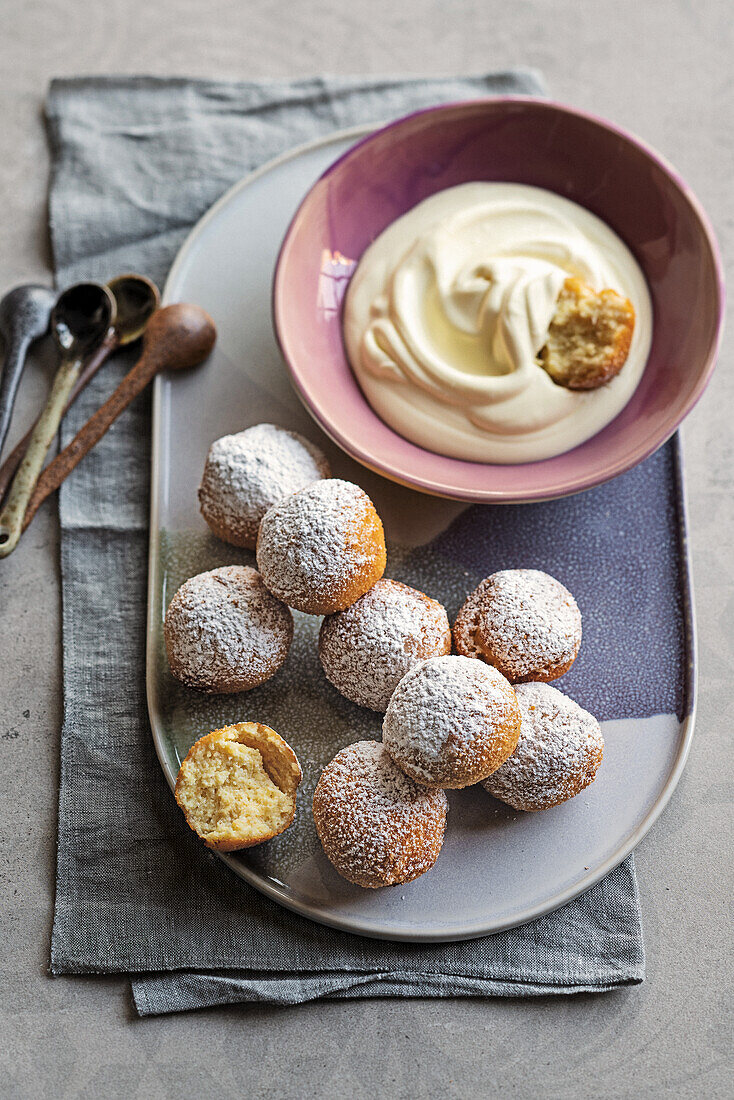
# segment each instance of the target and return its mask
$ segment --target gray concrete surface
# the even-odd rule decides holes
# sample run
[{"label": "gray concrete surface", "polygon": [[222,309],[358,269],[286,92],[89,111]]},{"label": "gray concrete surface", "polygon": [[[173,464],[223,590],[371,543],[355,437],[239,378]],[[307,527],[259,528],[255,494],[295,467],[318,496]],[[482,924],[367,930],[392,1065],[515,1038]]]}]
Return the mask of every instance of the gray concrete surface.
[{"label": "gray concrete surface", "polygon": [[[637,853],[648,958],[648,979],[642,987],[607,996],[527,1001],[378,1001],[314,1004],[293,1009],[241,1008],[138,1021],[123,979],[48,979],[46,970],[53,897],[58,732],[61,719],[58,554],[55,508],[43,508],[18,554],[0,564],[0,764],[4,788],[0,816],[0,916],[1,920],[0,1097],[158,1098],[245,1095],[291,1097],[597,1097],[724,1097],[732,1095],[731,976],[731,672],[734,643],[734,495],[732,491],[734,383],[728,342],[715,380],[685,430],[700,646],[700,717],[689,766],[672,803]],[[268,77],[315,73],[447,73],[521,64],[540,67],[557,98],[600,113],[640,133],[678,166],[703,201],[718,229],[725,256],[734,250],[732,207],[734,26],[729,0],[615,0],[607,5],[535,0],[321,0],[317,3],[280,0],[106,0],[1,0],[0,58],[0,291],[21,279],[48,277],[49,259],[45,225],[47,157],[39,109],[50,76],[112,72]],[[37,364],[25,377],[14,432],[18,435],[42,400],[47,376]]]}]

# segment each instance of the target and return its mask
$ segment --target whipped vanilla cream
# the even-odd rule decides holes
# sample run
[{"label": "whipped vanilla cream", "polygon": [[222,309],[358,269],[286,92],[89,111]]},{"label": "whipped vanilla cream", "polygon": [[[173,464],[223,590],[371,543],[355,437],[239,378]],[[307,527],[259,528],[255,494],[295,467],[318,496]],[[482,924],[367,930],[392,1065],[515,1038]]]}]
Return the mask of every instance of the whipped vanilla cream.
[{"label": "whipped vanilla cream", "polygon": [[[644,371],[652,333],[652,306],[644,276],[628,248],[606,224],[579,205],[546,190],[518,184],[477,182],[450,188],[426,199],[388,227],[364,253],[350,282],[344,306],[344,335],[349,360],[368,401],[381,418],[401,435],[429,450],[458,458],[490,463],[515,463],[544,459],[565,452],[595,435],[626,406]],[[568,276],[578,277],[597,291],[609,287],[630,298],[637,314],[628,360],[613,381],[593,391],[572,391],[554,383],[538,361],[563,283]]]}]

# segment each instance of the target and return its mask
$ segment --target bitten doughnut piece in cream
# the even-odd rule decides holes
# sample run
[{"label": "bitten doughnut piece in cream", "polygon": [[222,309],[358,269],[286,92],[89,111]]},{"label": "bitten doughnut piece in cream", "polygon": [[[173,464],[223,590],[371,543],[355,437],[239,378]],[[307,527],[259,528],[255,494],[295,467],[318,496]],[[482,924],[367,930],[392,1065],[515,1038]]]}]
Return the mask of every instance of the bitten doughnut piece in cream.
[{"label": "bitten doughnut piece in cream", "polygon": [[501,570],[486,578],[468,597],[458,614],[452,630],[457,653],[483,660],[495,667],[512,683],[527,681],[552,681],[568,671],[578,654],[582,636],[581,615],[573,595],[558,581],[545,572],[529,569]]},{"label": "bitten doughnut piece in cream", "polygon": [[398,581],[382,579],[347,609],[324,618],[319,635],[319,654],[326,677],[345,697],[360,705],[384,712],[395,688],[403,675],[419,662],[430,657],[449,653],[451,649],[451,633],[447,614],[443,606],[423,593]]},{"label": "bitten doughnut piece in cream", "polygon": [[547,340],[539,355],[540,363],[555,383],[570,389],[583,390],[594,389],[606,384],[623,368],[628,356],[635,324],[635,312],[631,302],[612,289],[605,289],[598,293],[578,279],[569,278],[564,283],[550,327]]},{"label": "bitten doughnut piece in cream", "polygon": [[255,569],[245,566],[227,566],[200,574],[186,581],[175,594],[165,615],[164,636],[171,673],[188,686],[209,693],[224,693],[245,691],[255,687],[271,677],[285,661],[293,636],[293,619],[290,609],[272,595]]},{"label": "bitten doughnut piece in cream", "polygon": [[593,782],[603,757],[604,742],[599,724],[593,716],[556,688],[544,683],[517,684],[516,693],[522,716],[522,724],[517,748],[507,761],[484,781],[484,786],[490,794],[518,810],[537,811],[553,807],[574,797]]},{"label": "bitten doughnut piece in cream", "polygon": [[395,763],[416,782],[432,787],[459,788],[479,782],[498,768],[515,749],[520,731],[520,712],[512,685],[496,669],[464,656],[440,656],[428,659],[410,670],[398,684],[388,705],[383,724],[383,743]]},{"label": "bitten doughnut piece in cream", "polygon": [[312,614],[330,614],[348,608],[382,576],[386,562],[386,550],[382,523],[369,497],[358,485],[339,479],[325,479],[314,483],[273,506],[262,519],[257,546],[257,562],[266,585],[273,594],[291,607]]},{"label": "bitten doughnut piece in cream", "polygon": [[315,826],[326,855],[341,876],[360,887],[375,888],[411,882],[434,866],[442,846],[449,803],[443,790],[430,790],[415,783],[396,766],[380,742],[360,741],[341,750],[323,771],[314,793],[313,808]]},{"label": "bitten doughnut piece in cream", "polygon": [[298,433],[267,423],[261,423],[235,434],[224,436],[214,441],[209,449],[198,495],[201,512],[209,527],[217,537],[230,544],[255,549],[261,518],[272,505],[316,480],[331,476],[328,461],[320,449]]},{"label": "bitten doughnut piece in cream", "polygon": [[295,816],[296,792],[303,776],[296,755],[286,741],[270,728],[257,722],[243,722],[214,731],[198,740],[189,751],[180,768],[175,789],[175,797],[189,825],[210,848],[220,851],[234,851],[261,843],[281,833],[290,826]]}]

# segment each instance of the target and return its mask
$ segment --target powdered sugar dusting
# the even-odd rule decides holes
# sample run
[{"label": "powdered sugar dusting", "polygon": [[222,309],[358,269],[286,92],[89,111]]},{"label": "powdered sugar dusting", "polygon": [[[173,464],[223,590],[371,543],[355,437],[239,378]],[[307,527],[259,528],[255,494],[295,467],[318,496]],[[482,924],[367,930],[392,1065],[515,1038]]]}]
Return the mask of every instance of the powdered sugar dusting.
[{"label": "powdered sugar dusting", "polygon": [[285,659],[293,636],[293,621],[290,610],[267,591],[259,572],[247,566],[227,566],[193,576],[179,588],[168,607],[165,620],[165,640],[171,669],[174,675],[188,685],[206,691],[222,692],[247,690],[272,676]]},{"label": "powdered sugar dusting", "polygon": [[262,423],[235,434],[224,436],[214,442],[209,449],[202,480],[198,493],[202,515],[217,535],[237,545],[254,547],[260,522],[266,511],[274,504],[318,479],[328,477],[330,471],[326,458],[316,446],[299,434],[268,423]]},{"label": "powdered sugar dusting", "polygon": [[324,479],[311,485],[272,507],[262,519],[257,548],[258,566],[269,589],[292,607],[314,613],[337,610],[339,596],[362,578],[368,578],[359,596],[382,574],[385,558],[382,525],[367,494],[358,485],[339,479]]},{"label": "powdered sugar dusting", "polygon": [[319,835],[326,853],[343,876],[362,885],[378,886],[410,881],[430,868],[435,861],[442,843],[448,808],[445,792],[441,790],[430,791],[412,781],[395,765],[382,744],[372,741],[360,741],[341,750],[324,769],[314,795],[314,817]]},{"label": "powdered sugar dusting", "polygon": [[554,678],[562,674],[574,659],[581,643],[581,616],[573,596],[559,581],[542,571],[529,569],[510,569],[497,572],[485,579],[469,597],[460,611],[454,626],[454,637],[459,653],[484,659],[495,665],[512,681]]},{"label": "powdered sugar dusting", "polygon": [[[392,758],[420,780],[433,783],[440,779],[446,766],[456,765],[462,774],[491,756],[496,740],[504,741],[507,724],[515,728],[520,721],[513,688],[497,670],[483,663],[464,656],[438,656],[422,662],[406,674],[397,686],[388,706],[383,725],[383,740]],[[475,782],[489,773],[490,767],[470,782]],[[446,782],[447,786],[467,784]]]},{"label": "powdered sugar dusting", "polygon": [[396,580],[379,580],[364,596],[347,609],[324,619],[319,637],[319,653],[326,677],[341,693],[357,704],[384,712],[399,681],[415,665],[428,657],[450,653],[451,637],[447,614],[442,605],[417,590]]},{"label": "powdered sugar dusting", "polygon": [[572,797],[592,782],[602,758],[604,744],[599,724],[593,716],[556,688],[544,683],[517,684],[516,693],[522,716],[520,739],[513,755],[483,783],[488,792],[517,809],[538,810],[553,806]]}]

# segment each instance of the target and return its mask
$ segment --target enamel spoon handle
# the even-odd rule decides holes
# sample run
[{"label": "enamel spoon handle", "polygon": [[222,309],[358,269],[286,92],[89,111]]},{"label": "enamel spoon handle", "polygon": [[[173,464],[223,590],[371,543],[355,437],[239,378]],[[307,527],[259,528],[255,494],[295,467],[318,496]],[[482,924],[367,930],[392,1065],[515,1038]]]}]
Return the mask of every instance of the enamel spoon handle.
[{"label": "enamel spoon handle", "polygon": [[28,337],[20,336],[14,339],[8,349],[0,382],[0,454],[1,454],[9,426],[19,381],[23,371],[26,355],[31,341]]},{"label": "enamel spoon handle", "polygon": [[[72,390],[64,410],[64,415],[82,391],[118,346],[120,342],[119,337],[115,329],[110,329],[102,342],[85,363]],[[3,500],[9,485],[27,450],[35,424],[34,424],[8,455],[0,467],[0,504]]]},{"label": "enamel spoon handle", "polygon": [[8,497],[0,515],[0,558],[8,556],[16,546],[21,534],[26,507],[36,485],[47,453],[57,432],[68,399],[81,370],[83,360],[79,357],[63,360],[56,374],[49,398],[33,430],[27,450],[13,480]]}]

